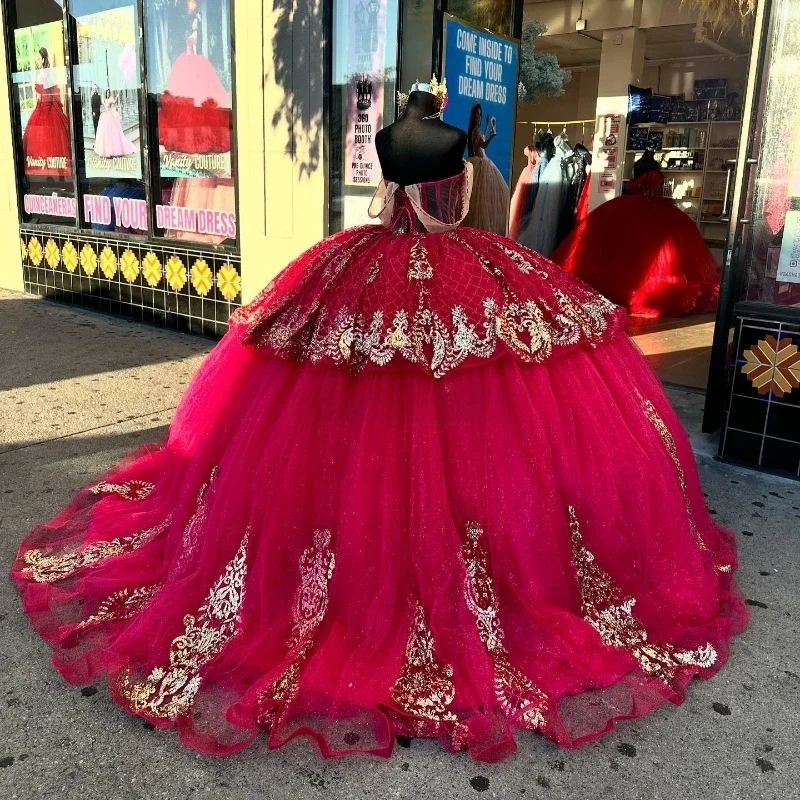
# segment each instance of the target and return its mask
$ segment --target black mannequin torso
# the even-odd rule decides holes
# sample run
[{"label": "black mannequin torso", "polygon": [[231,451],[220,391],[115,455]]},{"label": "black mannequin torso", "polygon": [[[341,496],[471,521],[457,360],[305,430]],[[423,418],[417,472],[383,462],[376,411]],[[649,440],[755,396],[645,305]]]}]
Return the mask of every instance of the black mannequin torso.
[{"label": "black mannequin torso", "polygon": [[424,119],[437,113],[436,97],[428,92],[417,91],[411,93],[405,113],[399,120],[378,132],[375,142],[379,159],[385,179],[403,186],[424,182],[443,180],[458,174],[462,171],[467,139],[465,132],[436,118]]}]

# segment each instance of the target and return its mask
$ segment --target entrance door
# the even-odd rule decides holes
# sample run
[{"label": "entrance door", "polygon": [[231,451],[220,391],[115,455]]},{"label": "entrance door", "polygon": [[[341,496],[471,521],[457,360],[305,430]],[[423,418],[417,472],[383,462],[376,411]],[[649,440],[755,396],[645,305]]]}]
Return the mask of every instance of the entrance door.
[{"label": "entrance door", "polygon": [[800,318],[800,92],[796,89],[800,70],[800,0],[761,0],[754,24],[753,55],[750,65],[741,139],[736,158],[729,161],[730,175],[723,217],[729,225],[723,268],[721,295],[713,344],[703,430],[710,432],[718,429],[722,423],[733,351],[733,329],[737,305],[747,301],[749,309],[760,308],[760,315],[782,320],[797,313]]}]

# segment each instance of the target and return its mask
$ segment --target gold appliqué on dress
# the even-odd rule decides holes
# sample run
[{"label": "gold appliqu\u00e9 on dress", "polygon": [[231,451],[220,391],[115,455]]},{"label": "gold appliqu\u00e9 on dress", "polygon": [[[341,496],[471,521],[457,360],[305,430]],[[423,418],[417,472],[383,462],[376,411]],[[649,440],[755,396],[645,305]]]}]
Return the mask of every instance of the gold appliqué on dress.
[{"label": "gold appliqu\u00e9 on dress", "polygon": [[331,531],[323,529],[314,532],[314,544],[303,552],[300,561],[301,582],[294,600],[292,632],[287,647],[292,659],[289,666],[258,698],[259,713],[258,720],[261,726],[268,729],[279,719],[282,712],[295,696],[299,687],[299,679],[302,668],[313,647],[313,638],[324,618],[329,603],[329,584],[335,568],[335,555],[331,548]]},{"label": "gold appliqu\u00e9 on dress", "polygon": [[455,697],[455,686],[453,682],[453,671],[451,666],[437,661],[433,636],[426,622],[424,610],[421,605],[417,603],[412,627],[406,649],[405,661],[401,673],[392,690],[392,698],[402,710],[413,717],[431,721],[436,723],[447,722],[458,723],[458,717],[447,709]]},{"label": "gold appliqu\u00e9 on dress", "polygon": [[504,634],[498,619],[498,602],[488,568],[488,557],[483,540],[484,532],[478,524],[471,522],[467,524],[463,553],[467,574],[465,588],[466,603],[475,618],[479,636],[493,662],[495,695],[502,710],[510,720],[529,729],[542,730],[547,726],[545,716],[549,705],[547,696],[517,669],[510,662],[503,643]]},{"label": "gold appliqu\u00e9 on dress", "polygon": [[22,555],[26,565],[22,572],[38,583],[54,583],[71,576],[82,568],[96,566],[111,558],[135,551],[170,528],[172,517],[163,522],[147,530],[108,541],[98,541],[85,545],[80,545],[61,550],[54,548],[43,549],[35,548],[27,551]]},{"label": "gold appliqu\u00e9 on dress", "polygon": [[658,413],[651,401],[643,398],[639,395],[641,400],[646,416],[660,437],[675,467],[685,506],[691,530],[702,550],[708,549],[702,538],[694,517],[689,496],[686,478],[679,456],[676,443],[672,434],[663,419]]},{"label": "gold appliqu\u00e9 on dress", "polygon": [[160,588],[161,584],[157,583],[152,585],[129,589],[123,589],[113,593],[100,604],[96,612],[76,626],[76,630],[81,630],[101,622],[106,622],[127,620],[138,614],[152,599]]},{"label": "gold appliqu\u00e9 on dress", "polygon": [[126,500],[137,501],[145,499],[149,496],[155,487],[153,483],[134,479],[120,484],[105,482],[101,482],[90,488],[90,492],[95,495],[104,494],[115,494]]},{"label": "gold appliqu\u00e9 on dress", "polygon": [[429,261],[427,252],[423,246],[421,238],[416,238],[410,252],[410,266],[407,273],[408,280],[417,280],[421,281],[430,280],[433,276],[433,269]]},{"label": "gold appliqu\u00e9 on dress", "polygon": [[145,680],[136,680],[130,668],[123,669],[116,679],[115,688],[136,712],[144,712],[155,717],[172,720],[188,711],[201,685],[200,670],[217,656],[236,634],[241,621],[241,610],[245,594],[245,582],[247,571],[247,548],[250,537],[248,529],[235,555],[210,590],[196,616],[188,615],[184,617],[185,632],[173,640],[170,647],[169,668],[155,667]]},{"label": "gold appliqu\u00e9 on dress", "polygon": [[598,565],[593,554],[585,546],[575,508],[570,506],[569,511],[573,561],[581,591],[581,610],[584,618],[598,633],[607,646],[627,650],[636,660],[643,671],[669,684],[681,668],[691,666],[708,669],[716,663],[718,655],[710,641],[693,651],[681,650],[669,644],[649,642],[647,631],[633,613],[636,598],[624,596],[609,574]]}]

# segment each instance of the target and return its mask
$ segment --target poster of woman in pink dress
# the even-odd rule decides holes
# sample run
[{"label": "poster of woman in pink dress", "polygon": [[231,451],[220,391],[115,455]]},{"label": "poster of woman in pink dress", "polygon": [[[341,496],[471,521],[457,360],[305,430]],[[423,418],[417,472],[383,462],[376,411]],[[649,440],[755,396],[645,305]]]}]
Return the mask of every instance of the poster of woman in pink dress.
[{"label": "poster of woman in pink dress", "polygon": [[235,190],[231,161],[233,130],[232,99],[233,95],[230,0],[194,0],[178,7],[157,5],[151,1],[147,21],[148,51],[152,54],[150,83],[158,108],[158,137],[162,204],[156,207],[157,227],[171,238],[216,244],[236,238]]},{"label": "poster of woman in pink dress", "polygon": [[[73,84],[81,99],[83,144],[86,179],[141,179],[143,174],[141,151],[140,63],[138,55],[140,43],[138,13],[134,0],[119,0],[117,8],[101,10],[109,4],[104,0],[83,0],[75,5],[78,42],[78,62],[74,71]],[[93,182],[91,193],[98,191],[98,184]]]}]

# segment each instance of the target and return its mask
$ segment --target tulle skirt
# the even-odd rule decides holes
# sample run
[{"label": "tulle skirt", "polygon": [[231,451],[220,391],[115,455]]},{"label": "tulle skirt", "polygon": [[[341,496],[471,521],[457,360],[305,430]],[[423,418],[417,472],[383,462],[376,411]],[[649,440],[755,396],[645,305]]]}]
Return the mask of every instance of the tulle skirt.
[{"label": "tulle skirt", "polygon": [[[25,173],[29,175],[68,177],[72,174],[69,123],[58,94],[45,94],[39,97],[37,104],[28,121],[23,137],[25,161]],[[29,164],[28,159],[45,160],[43,165]],[[61,158],[60,165],[54,165],[46,159]]]},{"label": "tulle skirt", "polygon": [[122,157],[135,153],[135,147],[126,137],[118,115],[115,111],[106,111],[101,115],[97,130],[94,148],[96,154],[104,158]]},{"label": "tulle skirt", "polygon": [[171,71],[167,86],[161,97],[158,117],[159,127],[159,142],[166,150],[191,154],[225,153],[231,151],[232,118],[230,93],[226,90],[209,60],[201,55],[183,53],[176,61]]},{"label": "tulle skirt", "polygon": [[675,317],[694,312],[709,312],[715,310],[719,292],[719,270],[695,223],[670,200],[636,195],[624,195],[602,204],[588,215],[551,256],[556,263],[614,302],[625,307],[634,315],[652,318]]},{"label": "tulle skirt", "polygon": [[747,611],[732,581],[736,560],[733,536],[715,525],[705,507],[688,442],[651,369],[623,333],[597,348],[577,347],[541,364],[523,364],[507,355],[455,370],[440,381],[415,368],[378,367],[353,376],[335,367],[267,357],[229,334],[202,365],[179,407],[165,444],[142,449],[78,495],[54,520],[38,527],[22,545],[12,571],[34,628],[54,647],[54,665],[71,684],[85,684],[107,675],[116,703],[160,727],[176,727],[183,744],[209,754],[230,754],[265,733],[270,748],[307,735],[327,757],[359,752],[389,755],[398,734],[436,737],[451,751],[466,749],[476,759],[496,762],[514,751],[517,731],[538,731],[566,748],[592,741],[624,719],[640,717],[666,702],[680,704],[693,676],[710,677],[726,662],[730,636],[745,627]]},{"label": "tulle skirt", "polygon": [[463,223],[467,226],[502,235],[506,234],[510,197],[509,187],[496,165],[487,157],[473,157],[467,160],[473,165],[473,187],[469,211]]}]

